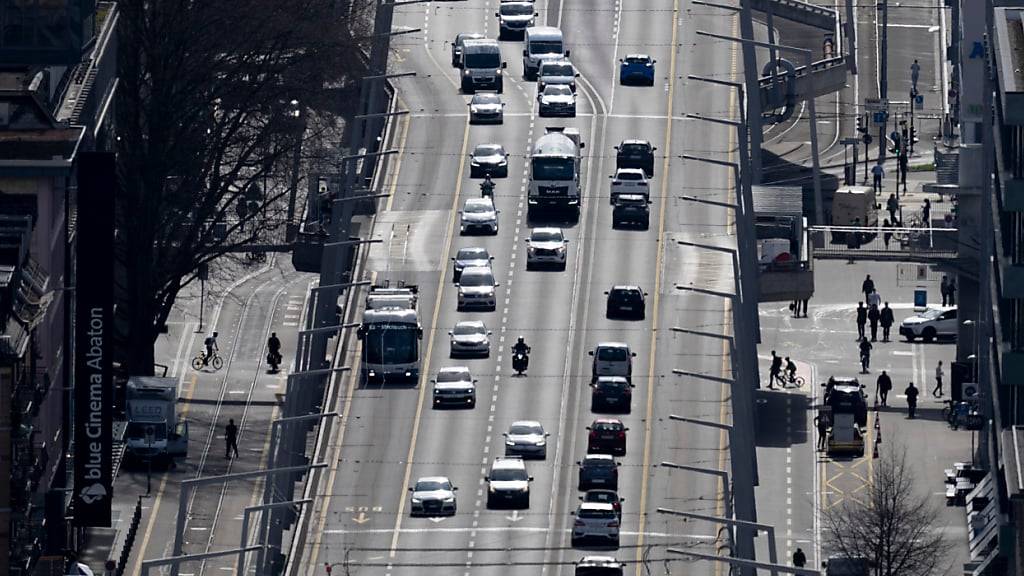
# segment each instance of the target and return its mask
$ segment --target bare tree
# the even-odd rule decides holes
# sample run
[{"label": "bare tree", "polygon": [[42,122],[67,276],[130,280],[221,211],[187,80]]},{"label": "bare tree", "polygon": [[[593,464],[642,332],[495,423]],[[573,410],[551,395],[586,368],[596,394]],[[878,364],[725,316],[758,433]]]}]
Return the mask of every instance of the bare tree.
[{"label": "bare tree", "polygon": [[288,186],[275,186],[275,175],[289,174],[295,148],[319,136],[314,126],[331,126],[332,122],[306,122],[304,117],[327,116],[338,106],[337,95],[349,77],[360,75],[362,43],[368,40],[366,2],[344,15],[337,14],[337,0],[242,0],[234,3],[211,0],[119,0],[119,79],[117,110],[119,189],[117,200],[117,293],[121,357],[131,374],[150,374],[153,369],[153,346],[180,290],[196,279],[200,266],[240,247],[282,235]]},{"label": "bare tree", "polygon": [[927,495],[915,490],[915,482],[907,461],[905,448],[899,445],[890,445],[875,465],[871,480],[859,499],[849,494],[838,504],[823,510],[826,532],[826,546],[844,558],[866,558],[878,576],[900,576],[931,575],[939,572],[946,552],[942,535],[938,528],[938,510]]}]

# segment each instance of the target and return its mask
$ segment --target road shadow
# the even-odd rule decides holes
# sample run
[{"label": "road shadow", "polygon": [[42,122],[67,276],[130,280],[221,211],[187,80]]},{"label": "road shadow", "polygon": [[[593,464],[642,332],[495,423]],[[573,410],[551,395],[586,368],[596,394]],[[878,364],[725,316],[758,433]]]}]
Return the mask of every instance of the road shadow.
[{"label": "road shadow", "polygon": [[756,446],[782,448],[806,443],[808,439],[807,412],[812,409],[809,397],[804,394],[765,390],[759,390],[756,394]]}]

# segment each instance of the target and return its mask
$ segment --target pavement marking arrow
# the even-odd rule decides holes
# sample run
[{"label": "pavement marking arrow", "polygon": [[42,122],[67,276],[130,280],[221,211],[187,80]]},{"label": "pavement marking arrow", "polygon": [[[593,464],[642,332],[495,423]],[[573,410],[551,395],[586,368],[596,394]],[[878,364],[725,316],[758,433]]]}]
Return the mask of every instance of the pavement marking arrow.
[{"label": "pavement marking arrow", "polygon": [[523,519],[523,517],[519,516],[519,514],[518,510],[514,510],[512,514],[513,515],[505,518],[513,522],[517,522]]},{"label": "pavement marking arrow", "polygon": [[370,519],[365,512],[359,512],[359,514],[351,519],[359,524],[363,524],[369,521]]}]

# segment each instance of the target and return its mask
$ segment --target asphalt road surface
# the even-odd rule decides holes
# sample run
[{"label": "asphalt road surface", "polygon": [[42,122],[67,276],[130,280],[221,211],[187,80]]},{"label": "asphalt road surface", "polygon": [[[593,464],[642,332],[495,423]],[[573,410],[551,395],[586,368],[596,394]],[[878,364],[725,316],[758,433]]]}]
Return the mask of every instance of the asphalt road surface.
[{"label": "asphalt road surface", "polygon": [[[729,465],[724,440],[717,429],[668,421],[669,414],[729,422],[727,391],[721,384],[672,376],[672,368],[728,377],[722,340],[678,335],[667,330],[674,325],[720,333],[729,331],[723,300],[674,289],[677,283],[731,291],[731,266],[724,254],[678,246],[675,239],[735,246],[729,210],[680,200],[683,194],[730,202],[732,181],[728,169],[681,159],[683,153],[733,160],[734,140],[723,126],[683,118],[686,112],[732,118],[736,103],[729,88],[687,80],[687,74],[736,78],[737,58],[732,45],[695,36],[695,30],[736,33],[731,14],[679,0],[653,0],[643,3],[537,2],[538,21],[561,27],[579,72],[579,115],[574,119],[549,119],[536,116],[534,83],[521,79],[521,41],[501,42],[506,69],[503,126],[469,126],[465,96],[458,92],[457,69],[450,67],[450,42],[458,32],[478,31],[497,37],[497,1],[412,5],[396,11],[395,29],[420,28],[423,32],[394,38],[390,72],[416,71],[418,76],[398,81],[400,106],[412,113],[395,126],[400,154],[387,181],[393,196],[375,224],[374,235],[386,241],[372,251],[369,265],[376,279],[402,280],[419,285],[425,356],[422,376],[416,386],[364,386],[349,378],[325,483],[321,484],[302,559],[305,574],[324,574],[324,564],[346,565],[352,574],[415,575],[432,566],[442,574],[568,574],[585,551],[570,547],[570,532],[578,499],[576,462],[586,453],[586,427],[591,421],[588,352],[600,341],[625,341],[635,350],[633,412],[620,416],[629,428],[627,454],[620,459],[620,495],[624,497],[621,548],[611,552],[637,574],[669,561],[673,573],[711,573],[716,566],[666,554],[669,545],[709,552],[716,550],[718,526],[656,514],[657,507],[721,514],[718,478],[657,467],[662,460],[723,469]],[[525,240],[531,225],[526,216],[527,151],[547,126],[577,126],[586,144],[583,171],[586,199],[578,222],[562,223],[570,242],[566,271],[525,271]],[[533,480],[530,508],[519,511],[487,509],[484,476],[494,457],[503,454],[503,430],[516,419],[538,419],[550,433],[547,460],[526,463]],[[646,138],[658,147],[649,231],[612,230],[607,186],[615,165],[613,145],[632,137]],[[466,154],[479,142],[500,142],[512,153],[508,178],[495,180],[501,228],[497,236],[459,236],[456,211],[466,198],[478,196],[478,181],[469,179]],[[498,305],[495,312],[457,312],[449,259],[460,246],[485,246],[495,257]],[[420,476],[447,475],[459,487],[457,515],[447,518],[410,518],[407,487]],[[467,364],[479,382],[477,407],[463,410],[432,410],[429,380],[440,367]],[[493,352],[488,359],[450,360],[447,331],[462,319],[483,319],[492,333]],[[645,321],[606,320],[604,291],[618,283],[638,284],[650,293]],[[654,87],[618,86],[618,58],[639,51],[657,59]],[[513,376],[508,349],[519,334],[533,347],[527,376]]]}]

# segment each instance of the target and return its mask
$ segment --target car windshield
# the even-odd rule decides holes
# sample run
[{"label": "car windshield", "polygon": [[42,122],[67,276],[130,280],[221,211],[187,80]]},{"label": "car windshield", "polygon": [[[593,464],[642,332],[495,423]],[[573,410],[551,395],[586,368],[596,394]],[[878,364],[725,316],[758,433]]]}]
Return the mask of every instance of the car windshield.
[{"label": "car windshield", "polygon": [[637,157],[646,156],[650,154],[650,150],[645,146],[641,144],[627,144],[620,147],[620,150],[624,156]]},{"label": "car windshield", "polygon": [[527,480],[527,475],[524,469],[519,469],[501,468],[492,470],[490,476],[491,481],[522,481]]},{"label": "car windshield", "polygon": [[454,327],[453,332],[454,335],[470,335],[483,334],[487,331],[484,326],[478,324],[466,323],[459,323]]},{"label": "car windshield", "polygon": [[573,68],[571,64],[546,64],[542,66],[541,73],[542,76],[572,76],[574,73]]},{"label": "car windshield", "polygon": [[535,158],[531,162],[533,180],[574,180],[575,161],[571,158]]},{"label": "car windshield", "polygon": [[625,382],[609,381],[598,382],[598,388],[603,392],[619,392],[625,389]]},{"label": "car windshield", "polygon": [[617,177],[619,180],[638,181],[643,180],[643,174],[638,172],[632,172],[622,171],[618,173]]},{"label": "car windshield", "polygon": [[591,518],[596,519],[614,517],[615,514],[614,510],[602,509],[580,508],[577,513],[577,517],[582,518]]},{"label": "car windshield", "polygon": [[491,105],[500,103],[500,99],[497,95],[491,94],[478,94],[473,97],[471,101],[472,104],[483,105]]},{"label": "car windshield", "polygon": [[563,46],[561,41],[532,41],[529,46],[530,54],[559,54],[563,52]]},{"label": "car windshield", "polygon": [[541,427],[532,425],[514,425],[509,428],[509,435],[520,435],[543,434],[543,430]]},{"label": "car windshield", "polygon": [[572,95],[572,91],[568,86],[562,85],[549,85],[545,87],[543,94],[546,96],[565,96]]},{"label": "car windshield", "polygon": [[532,15],[534,11],[533,4],[503,3],[500,7],[500,13],[503,15],[509,16]]},{"label": "car windshield", "polygon": [[[630,290],[614,291],[613,294],[615,300],[622,301],[635,301],[639,300],[639,295],[636,291]],[[628,198],[625,200],[636,200],[632,197]]]},{"label": "car windshield", "polygon": [[450,486],[447,482],[435,481],[418,481],[413,489],[417,492],[421,492],[445,490],[450,490]]},{"label": "car windshield", "polygon": [[585,501],[592,502],[613,503],[617,501],[617,495],[611,492],[599,491],[590,491],[585,494]]},{"label": "car windshield", "polygon": [[495,211],[492,203],[485,201],[474,200],[466,203],[464,211],[468,213],[481,214]]},{"label": "car windshield", "polygon": [[649,62],[649,58],[642,56],[627,56],[624,61],[628,64],[644,64]]},{"label": "car windshield", "polygon": [[489,255],[485,248],[463,248],[458,251],[456,258],[459,260],[488,260]]},{"label": "car windshield", "polygon": [[466,53],[464,59],[466,68],[485,68],[498,69],[501,65],[501,58],[499,53],[493,52],[486,53],[476,52]]},{"label": "car windshield", "polygon": [[583,461],[584,466],[592,468],[610,468],[614,466],[614,462],[610,459],[596,458],[588,458]]},{"label": "car windshield", "polygon": [[920,317],[931,320],[939,318],[943,313],[943,311],[939,309],[929,309],[920,314]]},{"label": "car windshield", "polygon": [[623,427],[620,423],[614,422],[597,422],[592,425],[592,429],[598,431],[618,431],[623,429]]},{"label": "car windshield", "polygon": [[530,240],[533,242],[562,242],[563,238],[560,231],[550,230],[536,230],[532,232]]},{"label": "car windshield", "polygon": [[469,373],[462,371],[442,371],[438,373],[436,381],[441,382],[452,382],[469,381]]},{"label": "car windshield", "polygon": [[484,273],[478,273],[468,274],[464,272],[459,280],[459,284],[463,286],[493,286],[494,280],[492,275]]},{"label": "car windshield", "polygon": [[598,349],[597,355],[597,359],[603,361],[619,362],[628,360],[629,356],[628,352],[625,348],[615,347],[603,347]]},{"label": "car windshield", "polygon": [[495,144],[483,144],[478,146],[474,149],[473,156],[505,155],[502,146]]}]

